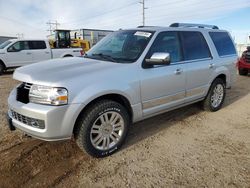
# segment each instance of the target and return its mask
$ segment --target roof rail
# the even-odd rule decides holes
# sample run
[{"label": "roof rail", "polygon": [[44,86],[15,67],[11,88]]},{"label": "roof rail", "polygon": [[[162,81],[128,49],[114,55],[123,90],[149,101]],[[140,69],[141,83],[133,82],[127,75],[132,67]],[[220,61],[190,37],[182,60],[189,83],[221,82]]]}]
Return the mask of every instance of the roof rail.
[{"label": "roof rail", "polygon": [[137,26],[137,28],[138,28],[151,27],[158,27],[156,26],[145,26],[141,25],[143,26]]},{"label": "roof rail", "polygon": [[169,26],[170,27],[193,27],[204,28],[215,29],[219,29],[219,27],[215,25],[198,24],[186,23],[174,23]]}]

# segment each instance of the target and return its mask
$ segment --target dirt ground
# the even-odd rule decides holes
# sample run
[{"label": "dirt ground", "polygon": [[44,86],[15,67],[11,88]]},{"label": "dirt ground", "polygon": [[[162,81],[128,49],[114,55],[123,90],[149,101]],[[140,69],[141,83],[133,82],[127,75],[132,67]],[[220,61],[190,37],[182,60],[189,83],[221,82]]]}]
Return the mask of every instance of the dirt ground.
[{"label": "dirt ground", "polygon": [[5,116],[7,109],[7,98],[10,91],[16,84],[11,74],[6,74],[0,77],[0,187],[83,187],[250,187],[250,77],[238,76],[237,85],[228,91],[224,106],[219,112],[211,113],[202,111],[197,104],[192,105],[170,112],[155,117],[133,125],[126,142],[122,149],[113,155],[103,159],[95,159],[86,155],[79,150],[73,141],[55,142],[45,142],[31,138],[25,137],[23,133],[19,131],[9,132]]}]

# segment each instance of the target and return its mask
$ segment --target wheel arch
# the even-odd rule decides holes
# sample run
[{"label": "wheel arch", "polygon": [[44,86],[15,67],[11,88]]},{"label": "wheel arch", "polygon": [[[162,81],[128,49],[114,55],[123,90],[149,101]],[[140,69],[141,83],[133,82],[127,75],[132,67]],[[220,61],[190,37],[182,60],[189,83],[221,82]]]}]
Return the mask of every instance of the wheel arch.
[{"label": "wheel arch", "polygon": [[0,59],[0,64],[2,64],[6,70],[6,66],[4,62]]},{"label": "wheel arch", "polygon": [[69,57],[73,57],[73,55],[71,54],[66,54],[62,56],[64,57],[62,58]]},{"label": "wheel arch", "polygon": [[73,134],[75,135],[77,128],[77,121],[79,120],[80,116],[84,114],[88,108],[89,108],[97,102],[103,100],[111,100],[119,103],[124,106],[127,111],[128,111],[130,119],[131,122],[133,118],[133,111],[131,107],[130,101],[124,96],[120,94],[114,93],[110,93],[112,94],[105,94],[97,97],[93,99],[89,102],[82,108],[75,121],[73,129]]}]

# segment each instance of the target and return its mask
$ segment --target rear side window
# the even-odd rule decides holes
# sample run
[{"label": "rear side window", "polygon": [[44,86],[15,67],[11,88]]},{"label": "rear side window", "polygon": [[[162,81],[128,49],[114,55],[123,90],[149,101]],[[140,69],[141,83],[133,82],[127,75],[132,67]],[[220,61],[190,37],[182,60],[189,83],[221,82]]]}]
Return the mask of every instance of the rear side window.
[{"label": "rear side window", "polygon": [[236,54],[236,51],[233,43],[228,33],[226,32],[209,32],[209,34],[214,44],[219,55],[219,56],[232,55]]},{"label": "rear side window", "polygon": [[30,50],[31,49],[46,49],[46,46],[45,41],[29,41]]},{"label": "rear side window", "polygon": [[184,58],[186,60],[193,60],[198,59],[211,58],[211,54],[206,41],[202,34],[203,33],[198,32],[188,31],[183,31],[185,32],[180,32],[183,46]]}]

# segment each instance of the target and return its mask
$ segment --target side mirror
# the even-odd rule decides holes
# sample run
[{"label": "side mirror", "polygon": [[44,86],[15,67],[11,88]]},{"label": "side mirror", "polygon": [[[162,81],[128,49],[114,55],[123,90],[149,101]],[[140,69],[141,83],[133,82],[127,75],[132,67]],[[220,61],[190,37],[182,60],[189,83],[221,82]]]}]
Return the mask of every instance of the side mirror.
[{"label": "side mirror", "polygon": [[153,53],[153,55],[149,58],[151,59],[145,59],[146,63],[146,64],[151,65],[169,65],[170,63],[170,55],[169,53],[161,52],[155,52],[157,53]]},{"label": "side mirror", "polygon": [[16,47],[12,46],[8,48],[7,51],[8,52],[18,52],[22,50],[18,50],[14,48]]}]

